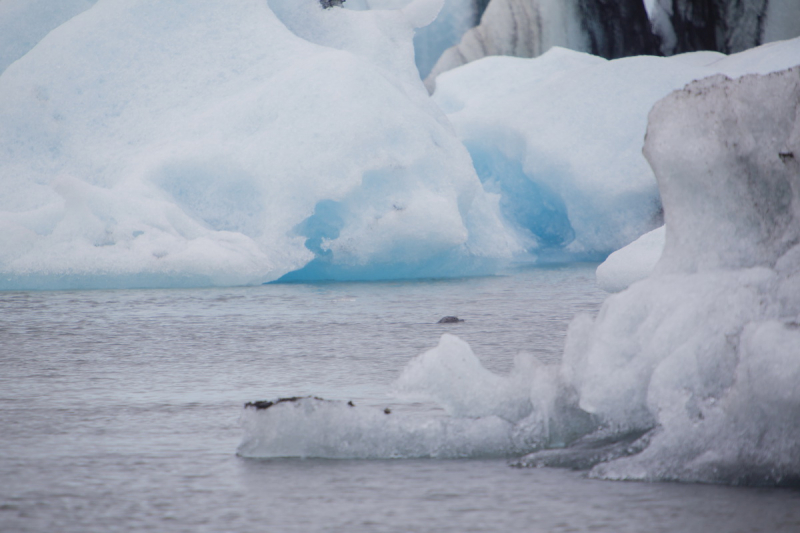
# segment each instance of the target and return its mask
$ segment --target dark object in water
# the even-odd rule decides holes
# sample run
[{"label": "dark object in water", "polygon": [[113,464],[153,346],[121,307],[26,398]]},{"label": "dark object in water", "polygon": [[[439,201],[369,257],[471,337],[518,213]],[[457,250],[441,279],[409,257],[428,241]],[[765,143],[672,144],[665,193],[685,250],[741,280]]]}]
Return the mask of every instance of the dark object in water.
[{"label": "dark object in water", "polygon": [[320,0],[320,4],[321,4],[323,8],[327,9],[333,7],[341,7],[345,0]]},{"label": "dark object in water", "polygon": [[355,406],[353,402],[351,401],[353,400],[349,401],[348,402],[348,406],[354,407]]},{"label": "dark object in water", "polygon": [[384,409],[384,413],[387,414],[391,414],[391,412],[390,407],[389,409],[388,407]]},{"label": "dark object in water", "polygon": [[464,322],[464,320],[454,316],[446,316],[442,318],[436,323],[441,324],[455,323]]},{"label": "dark object in water", "polygon": [[262,401],[248,402],[243,406],[246,408],[251,407],[257,410],[262,410],[267,409],[277,404],[287,402],[295,402],[302,399],[308,398],[312,398],[317,400],[324,401],[322,398],[309,396],[302,397],[295,397],[281,398],[275,401]]}]

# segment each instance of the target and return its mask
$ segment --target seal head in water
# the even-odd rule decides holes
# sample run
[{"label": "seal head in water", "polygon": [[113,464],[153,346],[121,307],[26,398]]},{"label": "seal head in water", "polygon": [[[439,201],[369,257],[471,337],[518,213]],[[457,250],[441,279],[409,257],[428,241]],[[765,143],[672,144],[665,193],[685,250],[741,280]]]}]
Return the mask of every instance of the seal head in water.
[{"label": "seal head in water", "polygon": [[464,322],[464,320],[454,316],[446,316],[442,318],[436,323],[441,324],[455,323]]}]

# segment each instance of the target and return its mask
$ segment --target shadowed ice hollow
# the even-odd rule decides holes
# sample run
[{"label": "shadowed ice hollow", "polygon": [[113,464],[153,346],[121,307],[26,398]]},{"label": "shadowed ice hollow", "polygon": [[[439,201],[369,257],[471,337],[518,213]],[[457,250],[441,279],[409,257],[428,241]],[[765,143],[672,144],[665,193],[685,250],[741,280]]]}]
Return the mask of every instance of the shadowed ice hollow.
[{"label": "shadowed ice hollow", "polygon": [[536,58],[487,57],[445,73],[438,78],[434,98],[448,116],[471,155],[478,174],[486,190],[500,195],[500,210],[524,247],[541,258],[600,260],[664,223],[656,177],[642,154],[648,113],[657,100],[690,82],[719,72],[733,77],[755,72],[763,74],[795,66],[800,60],[800,38],[766,45],[731,56],[703,51],[671,57],[638,56],[609,61],[596,56],[556,47]]}]

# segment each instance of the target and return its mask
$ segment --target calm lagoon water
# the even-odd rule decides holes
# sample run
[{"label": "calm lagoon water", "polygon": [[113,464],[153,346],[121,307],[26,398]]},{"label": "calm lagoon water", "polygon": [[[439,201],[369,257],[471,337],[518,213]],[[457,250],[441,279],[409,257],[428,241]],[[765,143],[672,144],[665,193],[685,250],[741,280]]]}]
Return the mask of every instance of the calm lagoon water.
[{"label": "calm lagoon water", "polygon": [[[510,468],[506,460],[408,460],[352,461],[309,459],[244,460],[234,454],[241,437],[238,420],[244,401],[308,394],[385,405],[388,388],[411,357],[436,345],[442,332],[456,333],[469,342],[486,367],[498,372],[509,371],[515,354],[523,350],[550,362],[559,358],[568,321],[577,312],[597,312],[605,294],[594,287],[594,265],[522,269],[503,277],[409,282],[305,284],[223,289],[23,292],[0,293],[0,532],[220,531],[331,532],[603,531],[614,532],[800,532],[800,492],[677,484],[617,483],[586,479],[582,473],[563,470]],[[467,322],[438,326],[437,319],[456,314]]]}]

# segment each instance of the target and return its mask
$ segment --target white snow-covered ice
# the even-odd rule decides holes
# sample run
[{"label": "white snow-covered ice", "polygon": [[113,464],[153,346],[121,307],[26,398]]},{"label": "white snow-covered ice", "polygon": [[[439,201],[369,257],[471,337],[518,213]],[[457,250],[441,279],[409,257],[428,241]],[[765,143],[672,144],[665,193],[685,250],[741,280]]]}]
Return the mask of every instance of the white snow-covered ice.
[{"label": "white snow-covered ice", "polygon": [[414,67],[412,41],[414,26],[430,22],[438,8],[421,0],[399,11],[323,10],[315,0],[293,2],[245,0],[168,5],[144,0],[123,3],[104,0],[55,29],[0,76],[0,227],[0,288],[36,288],[224,285],[262,283],[308,266],[299,276],[360,279],[489,273],[511,257],[517,245],[504,229],[495,198],[483,191],[464,148],[437,107],[430,101]]},{"label": "white snow-covered ice", "polygon": [[470,152],[485,189],[499,194],[502,213],[527,249],[541,256],[602,259],[662,224],[661,204],[655,176],[641,152],[647,124],[647,115],[656,101],[691,81],[718,73],[734,76],[780,70],[800,64],[800,38],[771,44],[730,56],[706,52],[686,54],[667,58],[643,56],[608,61],[594,56],[557,47],[537,58],[488,57],[440,75],[434,96]]},{"label": "white snow-covered ice", "polygon": [[573,352],[565,354],[582,407],[613,426],[632,428],[657,427],[648,447],[642,453],[594,468],[593,475],[618,479],[669,479],[740,483],[780,482],[797,478],[800,471],[800,429],[796,422],[800,413],[800,197],[800,165],[794,155],[800,153],[800,67],[766,76],[749,76],[732,80],[719,75],[698,81],[660,101],[651,112],[645,151],[658,179],[666,216],[666,244],[652,276],[609,298],[595,321],[585,319],[569,334]]},{"label": "white snow-covered ice", "polygon": [[51,31],[78,14],[90,8],[98,0],[3,0],[0,4],[0,74],[12,63],[23,56]]},{"label": "white snow-covered ice", "polygon": [[596,277],[598,286],[608,292],[618,292],[625,289],[635,282],[646,278],[651,274],[662,254],[665,238],[665,227],[662,226],[643,235],[630,244],[613,253],[597,268]]},{"label": "white snow-covered ice", "polygon": [[557,48],[537,59],[489,58],[445,74],[433,101],[426,94],[414,63],[414,32],[432,21],[449,19],[453,3],[423,0],[369,3],[367,10],[323,9],[314,0],[239,0],[224,7],[213,1],[169,7],[143,0],[128,4],[102,0],[64,5],[59,17],[38,19],[30,14],[48,4],[6,4],[0,20],[6,27],[33,18],[37,25],[18,25],[30,48],[0,75],[0,288],[160,287],[255,284],[275,280],[380,279],[495,274],[513,259],[601,259],[661,224],[660,200],[653,176],[640,153],[648,109],[659,97],[693,79],[717,72],[733,75],[778,70],[798,61],[800,41],[785,41],[728,57],[710,53],[610,61]]},{"label": "white snow-covered ice", "polygon": [[[414,37],[415,61],[420,74],[423,79],[429,74],[434,65],[445,50],[457,44],[465,32],[476,25],[479,17],[476,0],[445,0],[435,20],[428,25],[417,29]],[[343,5],[346,9],[359,10],[374,10],[399,9],[409,4],[413,0],[347,0]]]}]

